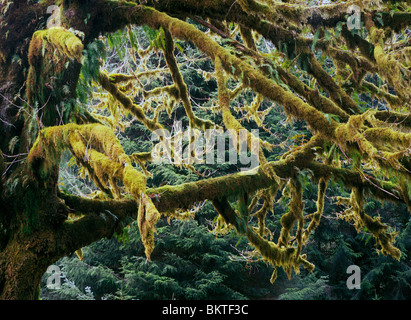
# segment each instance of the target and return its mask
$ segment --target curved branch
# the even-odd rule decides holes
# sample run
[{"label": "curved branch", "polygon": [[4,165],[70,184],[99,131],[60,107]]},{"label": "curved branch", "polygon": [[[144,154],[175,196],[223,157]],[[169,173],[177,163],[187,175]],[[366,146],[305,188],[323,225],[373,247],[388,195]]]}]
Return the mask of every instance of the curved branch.
[{"label": "curved branch", "polygon": [[169,30],[163,28],[165,40],[164,45],[164,53],[165,59],[172,76],[173,81],[178,88],[179,96],[182,101],[185,111],[188,117],[192,128],[200,128],[205,131],[207,129],[213,128],[215,126],[213,122],[209,120],[204,120],[197,117],[193,112],[186,83],[185,83],[182,75],[178,67],[176,59],[174,55],[174,42]]},{"label": "curved branch", "polygon": [[118,100],[125,109],[129,111],[142,123],[151,131],[162,130],[163,128],[159,123],[152,119],[147,118],[142,108],[134,103],[132,99],[122,92],[116,85],[116,77],[112,81],[106,73],[100,72],[99,78],[99,82],[102,87],[109,92],[112,96]]},{"label": "curved branch", "polygon": [[89,245],[94,242],[103,238],[111,238],[115,232],[120,233],[124,225],[127,225],[131,219],[135,219],[137,215],[138,207],[137,201],[133,199],[107,200],[90,199],[64,193],[57,194],[69,208],[84,215],[82,218],[72,221],[66,221],[60,228],[56,237],[60,239],[60,244],[64,247],[63,254],[67,254],[67,252],[73,252],[82,247]]},{"label": "curved branch", "polygon": [[[226,198],[222,198],[213,200],[213,204],[218,213],[224,218],[226,222],[232,224],[240,234],[245,235],[249,241],[261,255],[266,260],[271,263],[274,267],[279,266],[283,267],[286,271],[289,278],[293,267],[298,274],[299,271],[299,266],[302,264],[308,271],[313,271],[315,266],[306,260],[306,255],[300,255],[300,251],[296,248],[292,247],[286,247],[278,245],[265,239],[261,236],[240,217],[234,210],[229,203]],[[276,277],[276,271],[275,269],[270,282],[274,282]]]},{"label": "curved branch", "polygon": [[[183,184],[174,186],[164,186],[156,188],[150,188],[146,190],[147,195],[152,197],[154,203],[160,212],[165,212],[180,209],[186,210],[190,208],[197,202],[219,199],[224,196],[229,196],[236,195],[242,192],[250,194],[258,190],[267,188],[276,184],[275,182],[267,176],[260,166],[255,169],[242,173],[238,173],[216,178],[210,178],[203,180]],[[401,190],[398,186],[390,182],[380,181],[371,177],[367,180],[358,172],[354,172],[348,169],[341,168],[337,168],[333,166],[319,163],[306,161],[302,153],[301,155],[290,160],[285,160],[274,162],[269,162],[269,165],[280,178],[287,179],[295,173],[296,168],[301,170],[306,169],[310,169],[316,179],[331,179],[335,181],[340,181],[349,189],[359,186],[374,197],[379,199],[402,203],[406,203]]]}]

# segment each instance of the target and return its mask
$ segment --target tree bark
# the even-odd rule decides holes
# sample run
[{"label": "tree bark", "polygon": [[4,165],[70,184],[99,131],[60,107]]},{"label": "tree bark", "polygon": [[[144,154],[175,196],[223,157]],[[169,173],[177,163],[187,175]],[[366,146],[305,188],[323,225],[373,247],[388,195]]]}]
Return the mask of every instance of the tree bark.
[{"label": "tree bark", "polygon": [[[42,232],[27,238],[22,238],[18,236],[9,243],[5,250],[0,254],[0,299],[5,300],[33,300],[39,298],[39,289],[42,277],[48,266],[54,261],[49,257],[45,256],[43,252],[48,252],[51,248],[47,246],[50,236]],[[41,244],[35,242],[36,237]]]},{"label": "tree bark", "polygon": [[[34,140],[28,140],[27,119],[26,114],[34,111],[33,106],[28,105],[26,95],[28,74],[30,69],[29,60],[29,45],[35,31],[46,29],[47,19],[51,16],[47,12],[48,6],[55,5],[54,1],[43,1],[39,3],[21,1],[2,1],[0,5],[0,155],[0,286],[0,299],[29,300],[39,298],[39,288],[42,277],[48,266],[60,258],[73,252],[79,248],[64,244],[65,239],[59,238],[67,216],[67,208],[57,196],[58,162],[51,168],[47,181],[38,176],[38,171],[29,169],[25,160]],[[80,5],[78,1],[65,1],[62,5],[65,9],[65,23],[78,30],[84,30],[87,38],[85,42],[92,38],[92,24],[87,28],[81,28],[88,11],[87,6],[93,7],[96,1],[91,1],[86,5]],[[75,96],[75,90],[80,68],[78,62],[66,73],[66,83],[70,84],[71,96]],[[55,99],[52,104],[45,106],[43,111],[55,117],[43,125],[53,125],[57,119],[56,108],[60,101]]]}]

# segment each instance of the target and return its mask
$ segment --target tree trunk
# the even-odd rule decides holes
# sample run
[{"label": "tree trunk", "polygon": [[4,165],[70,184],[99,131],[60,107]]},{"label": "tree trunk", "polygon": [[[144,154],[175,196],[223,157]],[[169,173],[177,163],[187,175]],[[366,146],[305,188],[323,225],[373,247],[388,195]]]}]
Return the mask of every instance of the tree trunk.
[{"label": "tree trunk", "polygon": [[[36,102],[41,104],[38,111],[28,103],[27,91],[30,87],[30,41],[37,30],[47,29],[46,23],[51,14],[46,12],[48,7],[56,1],[44,1],[40,3],[18,0],[16,1],[1,1],[0,6],[0,299],[9,299],[22,300],[39,298],[39,288],[42,276],[50,265],[58,259],[73,252],[76,248],[65,246],[58,232],[67,217],[67,207],[57,198],[58,163],[47,169],[47,177],[39,175],[45,163],[33,163],[28,166],[26,158],[41,126],[62,124],[60,113],[56,111],[56,107],[74,97],[76,85],[81,65],[77,62],[70,63],[61,81],[69,85],[70,93],[60,94],[62,86],[51,87],[43,86],[48,98],[47,103],[40,100]],[[91,21],[86,31],[84,21],[90,8],[95,1],[89,1],[85,4],[79,1],[64,1],[60,7],[64,9],[64,22],[75,29],[84,31],[88,40],[93,29]],[[49,60],[43,62],[53,68],[62,67],[56,62]],[[51,77],[57,74],[45,75]]]},{"label": "tree trunk", "polygon": [[[26,300],[39,298],[39,288],[42,276],[46,271],[47,267],[64,255],[69,254],[70,251],[65,252],[63,244],[64,240],[58,232],[59,228],[67,217],[67,210],[64,204],[57,197],[49,196],[54,193],[49,188],[40,188],[34,184],[30,183],[23,189],[24,182],[16,185],[14,195],[8,198],[4,205],[1,213],[3,221],[8,220],[11,231],[7,232],[1,244],[0,250],[0,299]],[[22,171],[21,176],[27,175],[26,171]]]},{"label": "tree trunk", "polygon": [[25,241],[13,240],[7,247],[1,255],[0,262],[0,299],[15,300],[31,300],[39,298],[39,289],[42,277],[49,263],[44,257],[32,249],[26,248],[31,246],[30,240]]},{"label": "tree trunk", "polygon": [[40,286],[42,278],[48,267],[60,258],[75,250],[70,247],[63,244],[65,239],[61,235],[57,229],[57,231],[51,228],[42,228],[41,230],[29,233],[25,232],[20,232],[13,237],[6,247],[0,254],[0,299],[5,300],[28,300],[39,299],[40,295]]}]

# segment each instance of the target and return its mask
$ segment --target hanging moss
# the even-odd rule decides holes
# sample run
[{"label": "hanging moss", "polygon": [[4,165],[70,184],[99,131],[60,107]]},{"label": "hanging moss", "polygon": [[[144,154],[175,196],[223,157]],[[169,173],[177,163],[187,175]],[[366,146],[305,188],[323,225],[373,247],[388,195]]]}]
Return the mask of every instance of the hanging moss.
[{"label": "hanging moss", "polygon": [[71,117],[75,101],[71,94],[74,89],[72,84],[68,85],[67,80],[77,75],[80,68],[80,60],[82,56],[83,46],[82,41],[69,31],[63,28],[51,28],[49,29],[35,32],[31,38],[28,55],[29,68],[26,85],[27,85],[27,94],[26,123],[27,129],[25,133],[28,141],[28,146],[32,145],[40,129],[44,126],[50,126],[68,122]]},{"label": "hanging moss", "polygon": [[301,250],[302,244],[303,213],[302,188],[301,184],[298,179],[289,180],[289,184],[291,192],[291,200],[289,204],[288,212],[283,215],[280,220],[282,228],[278,240],[278,246],[286,248],[289,247],[290,234],[292,229],[295,222],[298,222],[297,238],[298,255]]},{"label": "hanging moss", "polygon": [[260,209],[253,214],[253,215],[257,217],[258,221],[258,234],[263,237],[271,237],[271,231],[266,227],[265,220],[267,213],[270,211],[274,212],[274,208],[273,205],[275,201],[275,197],[280,186],[278,185],[272,185],[270,188],[266,189],[261,192],[257,192],[249,206],[248,209],[251,213],[253,207],[257,202],[258,200],[262,199],[264,202]]},{"label": "hanging moss", "polygon": [[[327,185],[327,181],[323,178],[321,178],[319,183],[318,186],[318,190],[317,203],[316,201],[317,208],[316,212],[310,215],[311,220],[308,226],[304,232],[302,241],[305,243],[307,240],[311,232],[315,230],[318,226],[320,222],[321,218],[324,208],[324,199],[326,191]],[[309,217],[305,217],[306,220]]]},{"label": "hanging moss", "polygon": [[51,28],[49,29],[35,32],[33,35],[33,40],[38,41],[38,40],[45,41],[64,54],[71,59],[75,59],[80,60],[82,56],[82,52],[84,48],[81,40],[75,35],[71,32],[63,28]]},{"label": "hanging moss", "polygon": [[283,267],[290,278],[292,270],[293,268],[298,274],[301,263],[308,271],[313,271],[314,265],[307,261],[305,255],[300,255],[299,249],[292,247],[283,248],[270,241],[266,240],[253,230],[253,228],[247,224],[247,222],[238,215],[236,213],[226,199],[219,200],[214,200],[214,206],[222,217],[229,223],[235,226],[235,227],[240,234],[245,234],[250,243],[254,246],[256,251],[268,262],[274,267],[274,272],[270,282],[274,282],[276,277],[276,266]]},{"label": "hanging moss", "polygon": [[[225,126],[227,130],[232,130],[238,135],[241,129],[247,132],[247,145],[249,149],[254,154],[258,155],[258,159],[263,169],[266,170],[267,175],[276,181],[276,183],[279,183],[279,179],[275,173],[269,168],[271,167],[267,165],[267,161],[263,152],[262,145],[270,147],[270,146],[254,136],[240,124],[240,123],[232,114],[230,110],[230,95],[228,90],[227,90],[225,77],[221,59],[218,56],[215,61],[215,66],[217,79],[218,89],[219,102],[222,109],[223,121]],[[238,149],[240,144],[236,143]],[[255,149],[257,145],[258,150]]]},{"label": "hanging moss", "polygon": [[144,174],[133,168],[130,159],[125,153],[118,140],[110,128],[99,124],[83,125],[68,124],[64,126],[52,127],[43,130],[30,152],[28,158],[28,164],[31,166],[40,162],[43,166],[40,174],[44,176],[48,171],[50,166],[54,166],[58,165],[61,152],[64,148],[68,148],[76,158],[78,162],[86,168],[93,179],[101,189],[111,194],[110,187],[115,194],[120,194],[116,181],[122,181],[129,192],[138,200],[145,189],[145,183],[146,179]]},{"label": "hanging moss", "polygon": [[[14,31],[1,32],[0,67],[9,72],[20,63],[18,87],[22,87],[26,70],[27,108],[18,108],[26,123],[13,123],[13,130],[22,130],[21,141],[27,136],[32,140],[13,153],[30,151],[25,162],[16,160],[9,173],[24,162],[24,175],[0,184],[12,197],[21,217],[16,223],[27,233],[33,227],[40,226],[45,211],[59,212],[49,198],[56,193],[60,155],[67,148],[102,192],[93,199],[74,201],[66,197],[66,205],[78,204],[79,211],[89,210],[75,222],[60,223],[53,233],[48,230],[23,245],[12,239],[3,257],[12,266],[30,260],[35,252],[47,255],[63,242],[64,254],[105,236],[110,237],[117,228],[116,216],[135,216],[139,202],[138,223],[147,259],[154,251],[155,226],[161,214],[171,218],[186,218],[190,216],[186,211],[197,201],[212,200],[219,214],[219,232],[234,228],[255,248],[255,255],[272,264],[274,270],[271,281],[275,280],[279,265],[284,268],[288,276],[302,266],[311,272],[314,268],[302,252],[304,244],[320,222],[328,180],[338,181],[353,190],[351,198],[341,199],[348,207],[344,218],[354,223],[357,228],[372,233],[381,252],[400,259],[399,250],[394,247],[395,235],[379,218],[366,215],[363,209],[365,195],[378,199],[405,203],[410,209],[410,117],[405,112],[378,111],[363,114],[350,94],[371,90],[371,95],[386,100],[391,107],[403,111],[411,105],[409,90],[411,50],[398,43],[388,47],[384,40],[406,26],[411,14],[376,12],[365,16],[368,30],[367,39],[359,32],[352,32],[343,24],[341,37],[330,31],[337,21],[346,22],[346,8],[353,3],[371,13],[375,0],[353,1],[316,6],[248,0],[230,1],[222,0],[186,1],[171,0],[131,2],[108,1],[88,15],[89,2],[64,1],[63,24],[88,29],[86,41],[131,24],[149,25],[159,31],[150,49],[163,50],[174,84],[146,92],[139,82],[140,77],[151,77],[167,69],[148,70],[132,75],[99,73],[100,63],[91,63],[87,80],[99,81],[111,97],[105,106],[111,113],[109,117],[78,113],[72,118],[67,116],[75,106],[74,88],[81,62],[98,62],[90,56],[82,57],[82,42],[67,30],[55,28],[35,33],[30,43],[28,71],[25,57],[10,57],[13,50],[20,56],[25,50],[26,40],[16,47],[8,45],[16,42],[14,35],[21,34],[20,40],[30,37],[34,29],[44,25],[43,15],[49,1],[42,1],[33,5],[9,1],[2,13],[1,31],[6,30],[7,23],[30,17],[28,32],[20,21]],[[256,99],[241,110],[261,128],[268,110],[262,110],[264,98],[283,107],[288,120],[301,119],[314,136],[306,143],[289,149],[278,162],[267,162],[261,150],[253,150],[260,155],[261,166],[248,172],[172,186],[146,190],[146,179],[150,176],[145,166],[152,159],[149,153],[126,155],[111,129],[122,127],[121,116],[131,114],[151,131],[166,130],[159,122],[160,112],[166,110],[171,116],[178,101],[182,102],[191,126],[203,130],[214,127],[214,123],[197,117],[190,104],[189,93],[175,59],[173,37],[189,41],[205,53],[216,66],[220,105],[214,109],[221,113],[225,127],[238,131],[243,128],[230,111],[230,101],[243,90],[251,89]],[[266,215],[272,208],[277,189],[291,178],[291,182],[283,193],[291,198],[289,209],[281,219],[282,229],[278,243],[274,243],[265,224]],[[313,183],[318,183],[317,211],[303,218],[304,205],[298,172],[305,168],[311,171]],[[196,15],[206,18],[216,27],[211,30],[227,39],[221,45],[196,25],[190,24],[182,18]],[[323,69],[314,49],[333,59],[342,85]],[[307,74],[303,73],[301,80],[275,64],[282,63],[289,68],[294,62],[316,80],[312,88],[304,84]],[[363,80],[367,74],[379,73],[395,91],[394,95]],[[272,43],[267,46],[272,52],[266,55],[251,52],[257,48],[252,32],[259,33]],[[160,94],[165,98],[155,110],[148,102],[138,106],[133,98],[138,94],[153,102]],[[130,59],[138,66],[136,39],[128,32],[133,48]],[[230,76],[241,82],[235,90],[229,92],[225,83]],[[83,124],[93,121],[96,125],[63,125],[73,119]],[[249,218],[258,207],[254,214],[259,226],[249,225]],[[238,38],[238,29],[246,46],[228,38]],[[0,153],[0,174],[7,168]],[[101,211],[116,210],[109,220]],[[227,24],[238,23],[232,35]],[[328,150],[333,150],[335,157],[330,163]],[[227,200],[238,201],[235,210]],[[305,38],[303,34],[308,31],[316,36]],[[13,273],[7,285],[18,279]],[[304,218],[309,219],[309,226],[304,230]],[[36,258],[27,269],[39,264]],[[160,10],[145,7],[144,2]],[[391,181],[384,181],[385,177],[396,177]],[[20,190],[29,190],[25,198]],[[16,78],[9,75],[4,83]],[[72,87],[63,87],[68,81]],[[120,105],[122,112],[114,111]],[[249,134],[247,142],[254,141]]]},{"label": "hanging moss", "polygon": [[142,192],[140,200],[137,220],[141,238],[145,249],[145,253],[148,260],[150,260],[151,254],[153,251],[155,246],[154,241],[154,235],[156,231],[155,226],[161,216],[157,209],[154,205],[149,197],[148,197]]},{"label": "hanging moss", "polygon": [[389,84],[394,88],[396,93],[404,103],[410,104],[411,99],[411,95],[409,91],[409,87],[411,82],[411,72],[405,68],[397,59],[394,53],[385,53],[384,48],[385,31],[376,27],[370,14],[365,14],[364,20],[368,31],[371,42],[374,44],[374,57],[377,63],[380,75],[382,75]]},{"label": "hanging moss", "polygon": [[364,197],[363,192],[361,188],[353,188],[350,201],[353,208],[355,214],[355,218],[356,226],[358,231],[360,230],[360,226],[364,226],[375,238],[377,242],[382,248],[381,252],[385,255],[389,254],[395,259],[399,260],[401,256],[401,251],[393,245],[397,233],[393,232],[391,233],[387,232],[388,226],[382,223],[380,217],[371,217],[365,213],[363,208],[364,204]]},{"label": "hanging moss", "polygon": [[252,32],[250,28],[245,26],[240,26],[240,32],[243,40],[247,47],[253,50],[257,50],[256,44],[254,40]]}]

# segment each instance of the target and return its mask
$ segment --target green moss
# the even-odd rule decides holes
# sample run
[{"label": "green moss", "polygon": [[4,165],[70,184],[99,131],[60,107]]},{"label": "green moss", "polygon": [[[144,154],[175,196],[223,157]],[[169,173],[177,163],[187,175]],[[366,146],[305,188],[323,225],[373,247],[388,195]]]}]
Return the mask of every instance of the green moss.
[{"label": "green moss", "polygon": [[154,237],[156,230],[155,226],[157,222],[161,216],[157,209],[149,197],[148,198],[143,192],[140,199],[137,221],[140,232],[141,239],[145,248],[145,253],[148,260],[150,260],[151,253],[153,252],[155,246],[154,241]]},{"label": "green moss", "polygon": [[43,42],[45,41],[60,52],[66,56],[71,59],[76,59],[80,61],[84,47],[80,39],[71,32],[63,28],[58,27],[45,30],[37,31],[33,34],[32,40],[33,44],[29,54],[29,62],[33,60],[33,55],[40,55],[42,51]]},{"label": "green moss", "polygon": [[[222,217],[224,217],[225,221],[233,225],[239,233],[246,236],[250,243],[261,256],[275,268],[279,266],[283,267],[290,278],[293,267],[296,272],[299,272],[299,267],[301,264],[310,271],[314,269],[313,265],[307,261],[305,255],[299,255],[299,248],[290,247],[284,248],[272,242],[265,239],[260,235],[243,219],[237,214],[225,198],[220,200],[214,200],[213,203],[216,209]],[[275,269],[271,279],[272,283],[275,279]]]},{"label": "green moss", "polygon": [[[262,168],[266,174],[278,183],[279,183],[279,179],[275,172],[266,164],[268,164],[262,148],[263,145],[270,147],[270,145],[258,139],[241,125],[241,124],[232,114],[230,110],[230,94],[226,86],[226,79],[224,75],[223,65],[221,59],[218,57],[216,57],[215,62],[215,66],[217,79],[219,103],[222,110],[223,121],[226,129],[234,131],[238,136],[241,130],[247,133],[247,146],[249,150],[257,156]],[[257,151],[255,146],[259,146],[258,147]],[[237,144],[238,149],[240,144]]]},{"label": "green moss", "polygon": [[39,225],[40,220],[39,219],[39,212],[40,204],[39,199],[39,194],[30,188],[26,192],[24,198],[23,197],[24,206],[23,208],[25,216],[25,221],[22,221],[22,230],[23,234],[31,234]]},{"label": "green moss", "polygon": [[382,146],[386,144],[390,144],[390,148],[398,147],[402,149],[408,148],[411,144],[411,133],[405,133],[394,130],[390,128],[369,128],[364,131],[364,136],[367,140]]},{"label": "green moss", "polygon": [[298,179],[293,179],[295,180],[290,180],[289,184],[291,191],[291,200],[289,204],[288,212],[283,215],[280,220],[282,227],[278,241],[278,246],[288,248],[289,246],[290,234],[293,226],[295,222],[298,222],[297,241],[298,251],[302,250],[301,249],[302,243],[301,235],[302,237],[303,217],[303,209],[302,188],[301,184]]},{"label": "green moss", "polygon": [[401,251],[393,245],[395,239],[396,233],[387,233],[388,226],[382,223],[379,217],[371,217],[365,213],[363,208],[364,204],[364,196],[361,188],[353,188],[351,195],[351,202],[355,215],[355,220],[357,229],[358,231],[360,226],[364,226],[375,238],[377,242],[381,247],[381,251],[384,255],[389,254],[395,259],[399,260],[401,256]]},{"label": "green moss", "polygon": [[374,47],[373,55],[378,66],[379,72],[392,87],[395,88],[396,95],[400,97],[402,102],[408,104],[411,99],[411,95],[409,91],[409,84],[411,80],[411,74],[402,64],[395,52],[393,53],[386,53],[384,50],[385,46],[384,41],[386,37],[385,30],[377,28],[374,23],[370,14],[365,14],[365,24],[369,33],[369,37]]},{"label": "green moss", "polygon": [[130,192],[138,201],[145,188],[146,179],[144,174],[134,169],[131,163],[131,159],[126,155],[119,141],[110,128],[99,124],[83,125],[69,124],[64,126],[50,127],[42,131],[29,153],[28,160],[28,164],[33,172],[37,172],[37,168],[41,168],[40,173],[41,178],[46,181],[48,177],[47,173],[58,168],[61,153],[66,147],[70,150],[77,160],[79,164],[83,165],[88,171],[90,175],[96,183],[103,191],[120,196],[120,194],[117,182],[122,180],[128,192]]},{"label": "green moss", "polygon": [[241,26],[240,28],[240,32],[243,40],[247,47],[254,50],[258,49],[256,47],[256,46],[251,29],[245,26]]},{"label": "green moss", "polygon": [[320,222],[321,218],[324,208],[324,200],[327,187],[327,183],[326,179],[322,178],[321,178],[318,185],[318,190],[317,203],[316,201],[317,208],[316,212],[310,215],[311,219],[311,220],[308,226],[304,232],[302,241],[305,243],[308,239],[309,236],[311,232],[317,228]]},{"label": "green moss", "polygon": [[301,57],[306,60],[306,66],[302,68],[315,77],[321,87],[327,91],[334,102],[336,104],[343,110],[348,114],[358,114],[360,111],[357,105],[353,99],[335,82],[331,75],[326,72],[316,58],[313,52],[305,50],[309,52],[302,52]]},{"label": "green moss", "polygon": [[[26,133],[29,147],[33,143],[40,129],[44,126],[50,126],[60,122],[67,123],[71,116],[74,104],[74,99],[72,99],[70,88],[66,82],[69,77],[73,77],[79,68],[79,63],[82,55],[83,47],[81,40],[77,38],[74,34],[62,28],[51,28],[47,30],[38,31],[34,33],[30,42],[28,55],[29,67],[27,79],[27,103],[28,101],[26,123],[27,129]],[[77,65],[72,62],[77,60]]]},{"label": "green moss", "polygon": [[160,131],[164,129],[162,125],[154,119],[147,118],[142,107],[138,106],[134,103],[132,99],[125,94],[112,82],[107,74],[102,71],[99,76],[99,81],[103,88],[109,92],[117,101],[121,103],[124,108],[132,113],[136,117],[138,121],[142,122],[150,131],[154,131],[158,130]]}]

